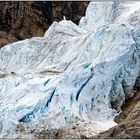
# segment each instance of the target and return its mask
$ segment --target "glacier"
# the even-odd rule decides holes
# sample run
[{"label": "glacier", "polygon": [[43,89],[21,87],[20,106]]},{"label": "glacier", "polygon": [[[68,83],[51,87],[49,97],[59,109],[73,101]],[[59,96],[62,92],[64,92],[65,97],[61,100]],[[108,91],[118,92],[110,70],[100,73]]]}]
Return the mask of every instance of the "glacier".
[{"label": "glacier", "polygon": [[45,128],[49,130],[54,129],[59,129],[77,123],[81,123],[90,122],[94,130],[93,135],[97,134],[102,131],[106,130],[115,125],[117,125],[113,120],[116,115],[121,111],[121,106],[126,102],[124,101],[134,95],[133,88],[136,82],[136,80],[140,75],[140,2],[125,2],[121,3],[117,2],[90,2],[85,15],[80,21],[78,26],[71,21],[65,19],[59,22],[54,22],[46,32],[43,37],[35,37],[7,45],[0,49],[0,138],[15,138],[19,137],[16,131],[16,126],[21,123],[30,130],[33,129]]}]

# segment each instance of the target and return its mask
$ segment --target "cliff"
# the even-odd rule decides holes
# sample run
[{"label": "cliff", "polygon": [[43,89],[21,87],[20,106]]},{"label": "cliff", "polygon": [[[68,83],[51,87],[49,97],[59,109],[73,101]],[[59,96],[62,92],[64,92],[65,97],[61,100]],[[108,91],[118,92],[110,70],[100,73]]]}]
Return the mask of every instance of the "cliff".
[{"label": "cliff", "polygon": [[[62,20],[64,15],[67,19],[69,19],[78,24],[78,23],[80,19],[84,14],[87,6],[89,2],[74,2],[68,1],[70,2],[64,2],[42,1],[38,2],[38,1],[33,2],[31,1],[29,2],[15,1],[6,1],[4,2],[0,2],[0,7],[2,7],[0,10],[0,31],[7,32],[3,34],[3,37],[1,33],[0,46],[6,45],[8,43],[13,42],[16,40],[14,39],[19,40],[27,38],[30,38],[34,36],[43,36],[44,33],[53,22],[54,21],[58,21]],[[13,39],[14,38],[8,39],[8,40],[4,37],[6,33],[15,38]],[[5,42],[4,44],[4,40],[6,40]]]}]

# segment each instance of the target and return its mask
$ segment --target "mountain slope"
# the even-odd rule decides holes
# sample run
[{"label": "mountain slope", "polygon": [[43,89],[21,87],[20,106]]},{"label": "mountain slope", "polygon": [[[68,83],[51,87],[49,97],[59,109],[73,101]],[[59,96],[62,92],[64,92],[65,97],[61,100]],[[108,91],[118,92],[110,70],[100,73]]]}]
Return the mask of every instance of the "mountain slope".
[{"label": "mountain slope", "polygon": [[[2,7],[0,10],[0,31],[5,31],[0,33],[0,48],[9,43],[17,41],[12,37],[18,39],[16,40],[20,40],[33,37],[34,36],[43,36],[44,32],[49,28],[53,21],[58,21],[62,20],[64,15],[65,16],[67,20],[68,19],[72,20],[74,23],[78,24],[80,19],[84,14],[89,2],[67,1],[17,1],[1,1],[0,3],[0,7]],[[4,32],[6,32],[8,35],[13,36],[8,38],[6,37]],[[2,35],[2,40],[1,38]]]}]

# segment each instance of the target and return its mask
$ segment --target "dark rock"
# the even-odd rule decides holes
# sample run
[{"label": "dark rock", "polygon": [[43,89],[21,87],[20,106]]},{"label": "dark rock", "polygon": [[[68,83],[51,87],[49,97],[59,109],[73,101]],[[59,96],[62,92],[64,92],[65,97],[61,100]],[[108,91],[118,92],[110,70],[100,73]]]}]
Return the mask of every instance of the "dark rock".
[{"label": "dark rock", "polygon": [[64,2],[66,1],[30,1],[26,2],[20,1],[7,1],[3,2],[0,2],[0,7],[2,7],[0,10],[0,31],[3,31],[15,38],[13,39],[6,39],[5,34],[2,36],[3,40],[0,40],[0,46],[13,42],[16,40],[19,40],[32,37],[35,36],[43,36],[45,32],[52,23],[54,21],[59,21],[63,19],[63,16],[67,17],[65,18],[71,20],[77,24],[82,16],[84,16],[86,8],[87,7],[89,2],[70,1]]}]

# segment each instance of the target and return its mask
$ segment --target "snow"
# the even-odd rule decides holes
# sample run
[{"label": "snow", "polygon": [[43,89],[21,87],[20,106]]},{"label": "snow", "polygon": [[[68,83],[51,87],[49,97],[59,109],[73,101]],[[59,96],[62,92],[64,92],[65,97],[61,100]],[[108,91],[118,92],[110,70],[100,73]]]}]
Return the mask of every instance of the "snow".
[{"label": "snow", "polygon": [[17,124],[22,123],[34,128],[34,124],[45,125],[48,129],[65,127],[72,123],[70,117],[74,117],[74,121],[76,122],[76,117],[87,122],[92,122],[95,134],[108,129],[116,124],[113,120],[125,100],[133,95],[133,87],[140,72],[140,44],[139,40],[140,16],[140,3],[138,2],[125,3],[109,2],[90,2],[86,12],[86,16],[81,19],[79,26],[76,25],[70,21],[65,20],[65,19],[58,23],[54,22],[45,34],[44,37],[36,37],[17,42],[7,45],[0,50],[0,105],[0,120],[1,130],[0,137],[18,137],[15,131]]}]

